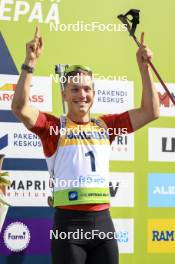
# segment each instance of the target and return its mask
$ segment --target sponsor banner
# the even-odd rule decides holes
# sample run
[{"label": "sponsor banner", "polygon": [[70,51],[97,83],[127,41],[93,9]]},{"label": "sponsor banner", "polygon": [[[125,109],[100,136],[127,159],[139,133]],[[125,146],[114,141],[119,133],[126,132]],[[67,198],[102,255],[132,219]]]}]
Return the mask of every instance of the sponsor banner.
[{"label": "sponsor banner", "polygon": [[37,158],[41,159],[44,158],[43,150],[42,147],[41,142],[38,136],[28,130],[25,127],[22,123],[5,123],[1,122],[0,137],[0,150],[9,158]]},{"label": "sponsor banner", "polygon": [[134,205],[134,173],[129,173],[131,172],[126,173],[120,172],[111,172],[110,175],[109,186],[110,186],[111,206],[114,207],[133,207]]},{"label": "sponsor banner", "polygon": [[[22,245],[25,250],[25,255],[37,254],[50,255],[51,237],[50,235],[53,229],[53,225],[52,223],[53,219],[42,219],[38,218],[32,219],[20,219],[20,223],[15,220],[8,218],[3,227],[2,232],[0,238],[0,250],[1,254],[5,255],[9,255],[13,252],[22,251]],[[112,219],[115,227],[116,233],[119,249],[120,254],[134,253],[134,224],[133,219]]]},{"label": "sponsor banner", "polygon": [[46,255],[50,255],[51,240],[50,239],[50,231],[52,228],[52,219],[37,219],[39,218],[31,219],[20,219],[20,222],[10,218],[6,220],[1,233],[0,240],[0,251],[2,255],[10,256],[13,252],[19,252],[25,249],[25,255],[40,254]]},{"label": "sponsor banner", "polygon": [[19,252],[26,249],[30,241],[30,232],[27,226],[25,225],[21,222],[14,222],[7,226],[4,233],[4,242],[7,248],[13,252]]},{"label": "sponsor banner", "polygon": [[[52,79],[49,77],[35,77],[35,76],[32,78],[31,91],[29,99],[30,105],[31,105],[43,111],[51,112],[52,110]],[[11,110],[11,105],[13,97],[17,82],[18,82],[19,76],[15,75],[0,75],[0,110]]]},{"label": "sponsor banner", "polygon": [[[175,116],[175,107],[172,102],[168,95],[160,83],[156,83],[156,89],[158,92],[159,97],[160,101],[160,115],[163,116]],[[175,99],[175,83],[169,83],[167,84],[166,84],[173,98]]]},{"label": "sponsor banner", "polygon": [[111,114],[120,113],[125,111],[131,108],[133,108],[133,82],[131,81],[127,81],[107,80],[95,80],[95,97],[91,112],[94,113]]},{"label": "sponsor banner", "polygon": [[175,160],[175,128],[149,128],[148,130],[149,142],[148,146],[149,148],[149,161],[157,161],[174,162]]},{"label": "sponsor banner", "polygon": [[175,207],[175,174],[165,173],[151,173],[149,174],[148,183],[148,203],[149,207]]},{"label": "sponsor banner", "polygon": [[149,219],[148,222],[148,245],[147,243],[148,249],[148,253],[175,253],[175,220],[174,218],[172,219]]},{"label": "sponsor banner", "polygon": [[112,141],[111,147],[111,151],[110,160],[134,160],[134,135],[132,132],[132,134],[117,136],[113,142]]},{"label": "sponsor banner", "polygon": [[23,24],[24,22],[31,23],[33,22],[38,23],[43,23],[48,24],[52,22],[57,24],[60,22],[59,11],[59,4],[60,0],[58,0],[53,3],[52,2],[54,1],[47,1],[47,5],[45,1],[31,1],[27,0],[23,1],[15,1],[3,0],[1,1],[0,2],[0,21],[4,21],[5,23],[9,22],[10,23],[22,22]]},{"label": "sponsor banner", "polygon": [[49,179],[50,177],[48,172],[46,171],[9,171],[10,178],[11,182],[11,186],[7,186],[5,195],[6,197],[6,201],[12,206],[34,206],[32,207],[39,206],[48,206],[48,197],[52,195],[51,190],[49,186]]},{"label": "sponsor banner", "polygon": [[117,219],[113,218],[113,221],[115,229],[117,234],[117,238],[119,249],[119,253],[122,254],[130,253],[134,253],[134,220],[132,219]]}]

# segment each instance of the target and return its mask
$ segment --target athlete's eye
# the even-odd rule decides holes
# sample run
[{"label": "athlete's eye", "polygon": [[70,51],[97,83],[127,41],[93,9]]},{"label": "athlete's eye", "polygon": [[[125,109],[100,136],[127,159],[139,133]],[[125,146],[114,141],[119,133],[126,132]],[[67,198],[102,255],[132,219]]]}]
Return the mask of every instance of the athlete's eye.
[{"label": "athlete's eye", "polygon": [[88,86],[84,88],[84,90],[86,93],[90,93],[92,90],[92,88]]}]

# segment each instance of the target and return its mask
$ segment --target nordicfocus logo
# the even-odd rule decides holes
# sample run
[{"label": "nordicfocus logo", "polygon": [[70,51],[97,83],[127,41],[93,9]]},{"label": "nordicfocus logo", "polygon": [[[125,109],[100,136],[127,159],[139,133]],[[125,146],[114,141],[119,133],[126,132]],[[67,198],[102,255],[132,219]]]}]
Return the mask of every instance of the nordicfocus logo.
[{"label": "nordicfocus logo", "polygon": [[30,241],[30,232],[27,226],[25,225],[21,222],[14,222],[7,226],[7,227],[4,232],[4,242],[7,248],[12,251],[14,252],[18,252],[23,250],[26,249]]}]

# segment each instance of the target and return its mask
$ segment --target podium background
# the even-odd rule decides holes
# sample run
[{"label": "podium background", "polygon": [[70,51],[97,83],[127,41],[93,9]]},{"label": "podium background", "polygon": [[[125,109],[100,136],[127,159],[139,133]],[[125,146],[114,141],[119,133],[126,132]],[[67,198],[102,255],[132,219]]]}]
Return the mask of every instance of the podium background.
[{"label": "podium background", "polygon": [[[134,207],[116,207],[111,209],[112,218],[128,218],[134,220],[134,252],[130,254],[120,254],[120,263],[147,264],[162,263],[174,264],[175,254],[174,240],[163,241],[163,245],[157,242],[156,247],[151,250],[152,243],[150,237],[151,231],[159,226],[159,219],[163,219],[162,228],[167,224],[167,219],[172,219],[172,226],[175,226],[175,201],[172,194],[172,202],[171,206],[164,208],[160,206],[148,207],[148,175],[152,173],[170,173],[175,184],[174,176],[175,170],[174,159],[175,153],[172,152],[172,162],[158,162],[148,161],[148,128],[175,128],[174,117],[161,117],[157,120],[135,133],[134,161],[110,161],[110,172],[134,172]],[[59,63],[80,64],[87,65],[101,75],[125,76],[134,83],[134,105],[139,107],[141,96],[141,82],[135,57],[137,47],[126,32],[50,32],[49,24],[39,23],[45,45],[45,50],[38,62],[35,74],[37,76],[49,76],[54,73],[54,65]],[[116,18],[118,14],[127,12],[131,8],[140,9],[141,21],[136,34],[140,35],[141,31],[145,31],[145,42],[150,46],[154,53],[154,63],[164,79],[169,83],[174,83],[175,77],[175,53],[174,14],[175,4],[173,0],[161,1],[150,1],[110,0],[106,1],[94,0],[85,1],[79,0],[72,1],[62,0],[58,3],[59,9],[60,23],[75,23],[79,20],[85,22],[98,21],[102,23],[120,23]],[[0,19],[1,43],[5,42],[7,47],[0,45],[0,74],[18,74],[25,57],[25,43],[32,39],[35,30],[36,20],[31,23],[27,22],[29,13],[22,17],[17,21],[13,21],[13,15],[16,4],[12,4],[12,10],[8,14],[11,20],[7,21]],[[45,207],[27,207],[11,207],[7,215],[6,224],[12,221],[34,221],[35,230],[40,230],[37,239],[37,243],[43,242],[40,236],[44,229],[44,223],[40,225],[40,219],[50,224],[53,216],[53,209]],[[6,255],[0,251],[0,263],[50,263],[49,252],[42,253],[42,249],[35,253],[11,253]],[[26,160],[22,164],[20,159],[9,159],[7,156],[2,169],[7,170],[35,170],[46,171],[46,165],[44,160]],[[53,81],[52,87],[53,97],[53,115],[60,115],[62,111],[60,92],[57,84]],[[0,122],[18,122],[12,115],[10,111],[0,109]],[[42,1],[43,17],[46,17],[52,3],[51,1]],[[29,3],[31,9],[36,1],[23,1]],[[152,219],[157,219],[153,225],[151,230]]]}]

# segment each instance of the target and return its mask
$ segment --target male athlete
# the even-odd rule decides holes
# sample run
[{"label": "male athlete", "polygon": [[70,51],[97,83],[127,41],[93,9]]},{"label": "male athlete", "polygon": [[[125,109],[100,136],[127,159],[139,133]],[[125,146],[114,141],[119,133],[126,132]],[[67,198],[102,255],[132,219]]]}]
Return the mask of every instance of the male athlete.
[{"label": "male athlete", "polygon": [[[67,116],[58,118],[54,116],[40,111],[29,105],[29,97],[33,71],[40,56],[43,50],[43,41],[36,27],[34,39],[26,45],[26,57],[13,99],[12,106],[12,110],[17,117],[21,120],[28,129],[39,136],[41,140],[49,171],[52,177],[56,178],[53,194],[53,206],[55,207],[54,232],[59,236],[53,236],[52,243],[52,258],[54,264],[118,264],[119,260],[118,249],[116,240],[114,227],[109,212],[109,162],[110,144],[115,138],[114,128],[127,129],[127,133],[133,132],[159,117],[159,102],[158,95],[154,87],[153,81],[148,63],[148,59],[152,60],[152,52],[144,43],[144,33],[141,34],[141,45],[137,52],[137,59],[142,81],[142,98],[140,107],[120,114],[104,115],[96,119],[90,119],[90,109],[93,103],[95,94],[92,76],[92,72],[89,68],[79,65],[70,66],[64,73],[65,79],[63,98],[67,102],[68,110]],[[58,127],[60,131],[65,131],[65,133],[51,133],[50,127],[54,128]],[[59,184],[61,180],[67,183],[66,187]],[[108,133],[108,128],[113,129]]]}]

